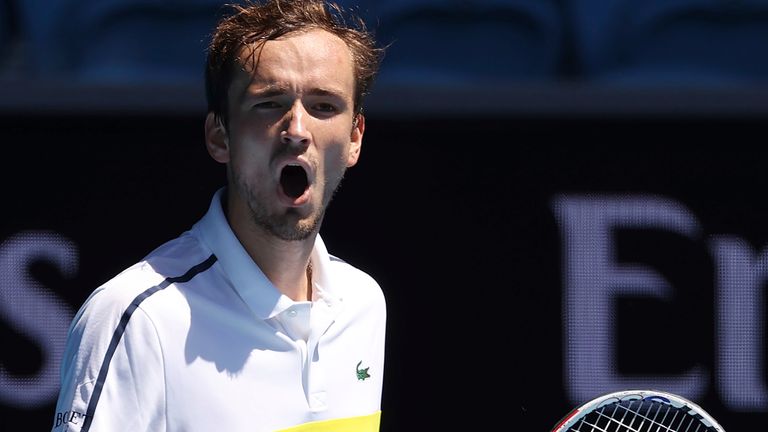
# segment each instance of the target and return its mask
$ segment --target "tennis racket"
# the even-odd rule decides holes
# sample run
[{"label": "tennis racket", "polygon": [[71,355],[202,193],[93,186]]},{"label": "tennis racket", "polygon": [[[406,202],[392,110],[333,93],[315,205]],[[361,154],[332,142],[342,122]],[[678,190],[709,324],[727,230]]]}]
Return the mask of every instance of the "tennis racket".
[{"label": "tennis racket", "polygon": [[577,407],[556,425],[552,432],[724,432],[723,428],[706,412],[696,404],[680,396],[666,392],[651,390],[626,390],[606,394],[598,397]]}]

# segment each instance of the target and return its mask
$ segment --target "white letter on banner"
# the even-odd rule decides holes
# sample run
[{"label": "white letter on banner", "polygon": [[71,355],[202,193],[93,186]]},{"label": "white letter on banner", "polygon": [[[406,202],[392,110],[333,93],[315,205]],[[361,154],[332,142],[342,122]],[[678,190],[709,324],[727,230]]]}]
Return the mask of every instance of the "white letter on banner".
[{"label": "white letter on banner", "polygon": [[615,355],[619,335],[615,334],[615,298],[625,296],[651,296],[661,298],[671,298],[672,288],[666,279],[651,268],[636,264],[620,264],[616,262],[614,231],[622,229],[659,229],[678,233],[690,238],[696,237],[700,229],[696,217],[678,202],[657,196],[581,196],[563,195],[553,199],[553,207],[561,232],[562,241],[564,348],[565,383],[571,402],[575,404],[605,392],[633,388],[660,388],[694,399],[699,397],[705,392],[708,376],[705,367],[697,366],[680,375],[660,377],[623,377],[618,371]]},{"label": "white letter on banner", "polygon": [[59,386],[59,365],[66,341],[68,326],[73,316],[71,309],[65,302],[29,275],[29,265],[40,260],[51,263],[66,277],[72,277],[78,269],[78,257],[76,245],[70,240],[56,233],[35,231],[28,231],[13,235],[0,245],[0,316],[20,334],[41,347],[43,358],[41,369],[34,376],[19,376],[9,373],[0,363],[0,400],[3,404],[21,408],[39,408],[55,400]]},{"label": "white letter on banner", "polygon": [[731,409],[739,411],[765,411],[768,407],[768,392],[764,370],[765,360],[764,331],[765,297],[762,292],[768,279],[768,249],[758,253],[741,238],[730,236],[719,236],[712,239],[711,248],[716,263],[718,279],[716,286],[717,299],[716,308],[718,332],[717,382],[724,404]]}]

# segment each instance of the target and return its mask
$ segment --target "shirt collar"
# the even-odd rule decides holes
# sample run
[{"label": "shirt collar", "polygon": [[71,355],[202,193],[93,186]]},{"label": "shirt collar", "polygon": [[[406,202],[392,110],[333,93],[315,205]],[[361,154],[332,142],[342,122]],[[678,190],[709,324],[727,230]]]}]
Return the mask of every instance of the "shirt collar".
[{"label": "shirt collar", "polygon": [[[228,278],[238,295],[260,319],[269,319],[282,312],[294,304],[293,300],[281,293],[271,282],[248,254],[231,229],[222,209],[226,188],[221,188],[214,194],[208,211],[203,218],[193,226],[192,231],[216,256],[226,278]],[[327,303],[334,303],[331,285],[328,281],[328,268],[330,261],[327,249],[318,233],[311,256],[313,271],[313,301],[323,300]]]}]

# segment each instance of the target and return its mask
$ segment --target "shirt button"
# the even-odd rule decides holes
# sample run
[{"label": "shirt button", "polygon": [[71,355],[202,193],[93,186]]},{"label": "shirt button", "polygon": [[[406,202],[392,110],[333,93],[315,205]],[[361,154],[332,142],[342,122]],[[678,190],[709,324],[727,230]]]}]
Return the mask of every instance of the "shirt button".
[{"label": "shirt button", "polygon": [[292,318],[296,316],[297,314],[296,310],[295,310],[292,309],[287,312],[288,316]]}]

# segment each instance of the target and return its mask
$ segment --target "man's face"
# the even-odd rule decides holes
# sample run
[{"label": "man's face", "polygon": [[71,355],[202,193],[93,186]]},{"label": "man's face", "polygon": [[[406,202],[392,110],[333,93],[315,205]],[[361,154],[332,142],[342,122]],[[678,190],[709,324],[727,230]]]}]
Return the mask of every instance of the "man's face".
[{"label": "man's face", "polygon": [[313,30],[288,35],[278,40],[267,41],[255,54],[248,48],[241,53],[240,62],[243,70],[237,72],[229,91],[229,122],[218,146],[208,130],[212,122],[210,113],[206,125],[209,151],[216,161],[228,164],[230,224],[252,227],[284,240],[303,240],[318,230],[325,210],[347,167],[354,165],[358,159],[364,128],[362,115],[356,123],[353,102],[355,82],[350,51],[342,40],[326,31]]}]

